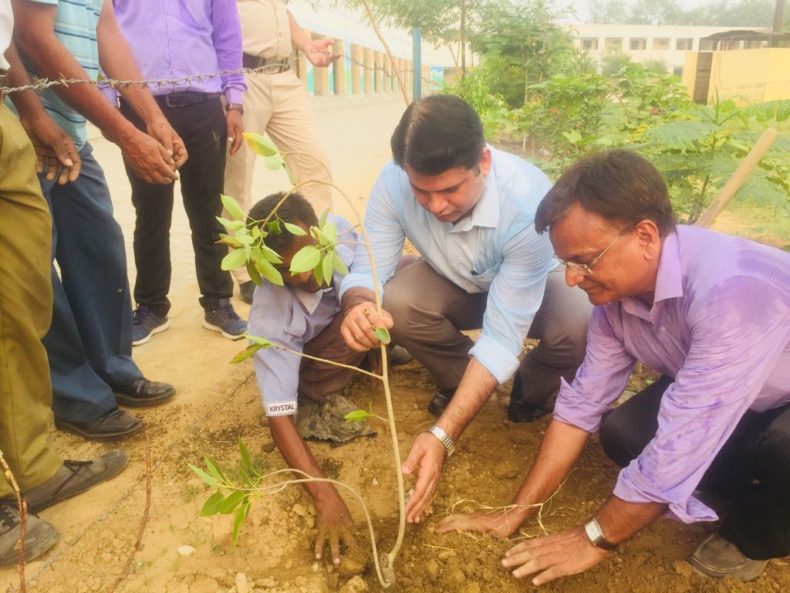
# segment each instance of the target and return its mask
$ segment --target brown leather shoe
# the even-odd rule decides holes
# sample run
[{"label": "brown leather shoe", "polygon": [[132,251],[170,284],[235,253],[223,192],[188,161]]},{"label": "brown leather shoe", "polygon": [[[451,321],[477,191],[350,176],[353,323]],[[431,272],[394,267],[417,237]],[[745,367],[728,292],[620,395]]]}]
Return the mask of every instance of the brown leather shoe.
[{"label": "brown leather shoe", "polygon": [[444,411],[449,404],[455,392],[454,388],[453,389],[442,390],[436,393],[432,398],[427,407],[427,409],[433,416],[437,417],[441,416]]},{"label": "brown leather shoe", "polygon": [[718,578],[731,576],[742,581],[751,581],[761,575],[768,561],[762,560],[754,560],[747,557],[732,543],[717,534],[713,534],[704,540],[697,548],[689,559],[689,563],[699,572],[705,575]]},{"label": "brown leather shoe", "polygon": [[150,407],[160,405],[171,399],[175,395],[176,391],[172,385],[167,383],[151,381],[145,378],[140,378],[128,384],[113,387],[112,389],[118,403],[125,406],[132,407]]}]

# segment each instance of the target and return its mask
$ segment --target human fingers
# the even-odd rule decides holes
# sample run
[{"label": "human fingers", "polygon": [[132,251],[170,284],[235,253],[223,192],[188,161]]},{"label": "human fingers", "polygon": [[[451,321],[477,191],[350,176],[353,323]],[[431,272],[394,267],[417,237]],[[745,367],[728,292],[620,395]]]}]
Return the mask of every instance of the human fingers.
[{"label": "human fingers", "polygon": [[314,554],[316,560],[320,560],[322,556],[323,552],[324,546],[327,542],[327,537],[328,535],[326,527],[323,525],[319,525],[319,527],[314,546]]},{"label": "human fingers", "polygon": [[370,348],[359,341],[356,336],[355,324],[350,318],[346,317],[341,324],[341,335],[348,346],[354,350],[360,352],[367,352]]},{"label": "human fingers", "polygon": [[486,532],[485,526],[480,523],[478,513],[457,513],[450,515],[441,521],[436,528],[436,533],[447,533],[453,531],[475,531]]},{"label": "human fingers", "polygon": [[340,530],[336,527],[332,527],[329,531],[329,537],[330,551],[333,564],[338,565],[340,564]]}]

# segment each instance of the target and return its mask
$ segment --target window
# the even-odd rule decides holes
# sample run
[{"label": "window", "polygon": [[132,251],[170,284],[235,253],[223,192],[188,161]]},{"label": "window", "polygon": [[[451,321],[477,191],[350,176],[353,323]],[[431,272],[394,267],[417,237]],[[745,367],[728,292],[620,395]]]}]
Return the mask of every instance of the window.
[{"label": "window", "polygon": [[654,38],[652,48],[654,50],[670,50],[670,42],[669,38]]},{"label": "window", "polygon": [[598,38],[581,38],[581,45],[582,49],[587,50],[598,50]]},{"label": "window", "polygon": [[647,46],[647,42],[646,38],[629,38],[629,46],[630,50],[638,51],[641,50],[646,50]]},{"label": "window", "polygon": [[611,51],[618,51],[622,50],[623,42],[622,38],[605,38],[605,49]]},{"label": "window", "polygon": [[678,38],[676,41],[675,49],[683,51],[689,51],[693,49],[693,39],[689,38]]}]

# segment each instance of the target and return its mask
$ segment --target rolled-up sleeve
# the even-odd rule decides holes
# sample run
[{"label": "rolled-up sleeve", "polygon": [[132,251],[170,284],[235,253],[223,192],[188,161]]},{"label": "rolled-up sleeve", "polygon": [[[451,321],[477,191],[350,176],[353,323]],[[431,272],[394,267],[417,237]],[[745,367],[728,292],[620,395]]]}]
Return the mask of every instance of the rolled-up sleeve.
[{"label": "rolled-up sleeve", "polygon": [[547,275],[555,265],[551,243],[547,235],[538,235],[531,224],[527,226],[512,225],[519,230],[505,239],[502,263],[490,286],[480,336],[469,353],[487,369],[501,383],[509,379],[519,366],[518,356],[523,348],[523,343],[544,296]]}]

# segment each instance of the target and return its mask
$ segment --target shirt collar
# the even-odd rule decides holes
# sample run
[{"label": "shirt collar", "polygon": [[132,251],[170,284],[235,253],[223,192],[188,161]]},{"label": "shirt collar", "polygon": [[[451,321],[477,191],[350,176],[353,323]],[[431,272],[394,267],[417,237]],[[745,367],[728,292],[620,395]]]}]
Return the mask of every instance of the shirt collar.
[{"label": "shirt collar", "polygon": [[675,230],[665,237],[662,245],[661,254],[656,280],[656,285],[654,293],[654,303],[683,296],[683,284],[681,259],[679,249],[678,236]]},{"label": "shirt collar", "polygon": [[488,176],[485,179],[483,195],[473,209],[471,214],[457,223],[453,225],[450,232],[464,232],[470,230],[475,227],[481,227],[496,228],[499,222],[500,204],[500,198],[496,181],[493,163]]}]

